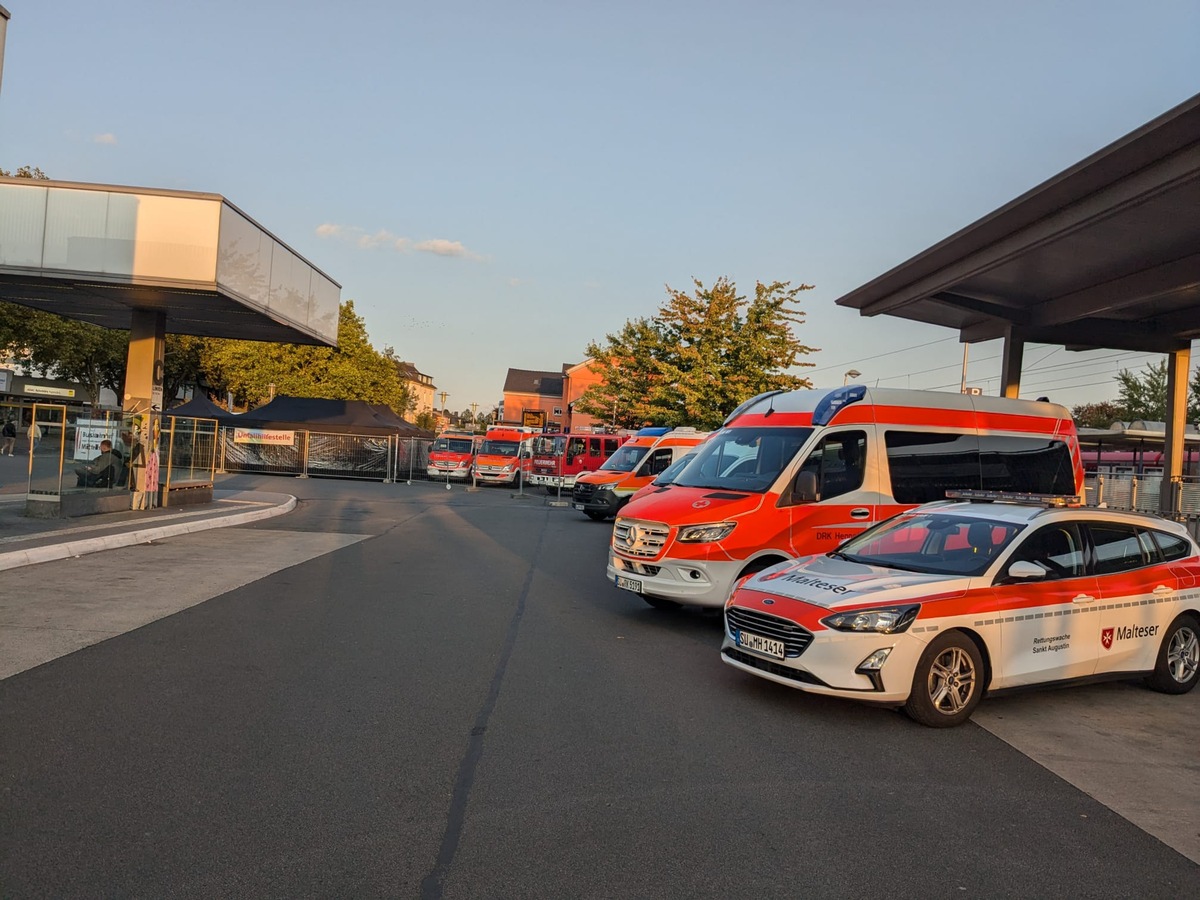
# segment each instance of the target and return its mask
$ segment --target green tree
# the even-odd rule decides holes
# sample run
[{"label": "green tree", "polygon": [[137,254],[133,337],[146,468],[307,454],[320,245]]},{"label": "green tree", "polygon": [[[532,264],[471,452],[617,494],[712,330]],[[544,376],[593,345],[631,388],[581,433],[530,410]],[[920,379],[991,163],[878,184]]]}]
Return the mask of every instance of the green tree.
[{"label": "green tree", "polygon": [[[1118,398],[1117,403],[1121,410],[1121,420],[1165,421],[1167,416],[1167,360],[1161,360],[1157,363],[1147,364],[1140,375],[1125,369],[1121,370],[1116,377],[1118,384]],[[1188,389],[1187,420],[1195,423],[1200,417],[1200,368],[1192,376]]]},{"label": "green tree", "polygon": [[1095,403],[1083,404],[1071,408],[1076,427],[1101,428],[1108,428],[1111,424],[1122,420],[1122,409],[1118,403],[1111,401],[1104,401]]},{"label": "green tree", "polygon": [[75,381],[84,386],[93,405],[99,405],[101,388],[109,388],[119,397],[123,396],[124,381],[128,347],[128,332],[107,329],[7,302],[0,302],[0,344],[11,358],[37,376]]},{"label": "green tree", "polygon": [[797,296],[811,285],[790,286],[790,282],[757,283],[753,301],[739,295],[733,282],[721,276],[710,288],[694,279],[692,293],[667,288],[668,297],[653,318],[628,320],[619,332],[607,335],[605,342],[591,342],[586,350],[600,379],[575,403],[576,410],[627,428],[648,423],[716,428],[738,404],[762,391],[811,387],[810,381],[787,371],[812,364],[800,360],[813,350],[796,340],[792,327],[803,322],[803,314],[797,307]]},{"label": "green tree", "polygon": [[39,167],[21,166],[14,173],[4,169],[0,169],[0,176],[8,177],[27,178],[37,180],[48,180],[48,177]]},{"label": "green tree", "polygon": [[221,393],[230,392],[239,404],[259,405],[267,400],[272,393],[303,397],[361,400],[387,404],[397,410],[404,410],[406,396],[393,361],[371,346],[362,318],[354,312],[353,301],[347,300],[339,308],[338,348],[221,339],[206,342],[201,354],[201,366],[208,383]]}]

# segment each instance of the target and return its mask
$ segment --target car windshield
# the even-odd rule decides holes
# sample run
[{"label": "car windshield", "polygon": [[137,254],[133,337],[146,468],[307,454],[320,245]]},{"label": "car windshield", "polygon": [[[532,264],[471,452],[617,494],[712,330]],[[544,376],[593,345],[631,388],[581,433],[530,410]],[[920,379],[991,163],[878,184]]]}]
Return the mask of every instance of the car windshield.
[{"label": "car windshield", "polygon": [[664,487],[673,484],[676,477],[694,457],[696,453],[692,452],[680,457],[672,463],[652,481],[653,486]]},{"label": "car windshield", "polygon": [[564,436],[560,435],[551,437],[543,436],[535,438],[533,445],[533,451],[534,455],[543,456],[557,456],[562,454],[565,438]]},{"label": "car windshield", "polygon": [[631,446],[627,444],[620,448],[600,466],[601,470],[608,471],[629,472],[633,470],[648,451],[648,446]]},{"label": "car windshield", "polygon": [[467,438],[459,439],[437,438],[431,449],[434,451],[445,451],[459,453],[470,453],[472,449],[472,441]]},{"label": "car windshield", "polygon": [[918,573],[980,576],[1025,527],[1014,523],[948,512],[930,512],[902,515],[888,520],[844,543],[829,555],[849,561]]},{"label": "car windshield", "polygon": [[480,453],[486,455],[509,456],[517,456],[519,445],[518,441],[499,440],[485,440],[481,446]]},{"label": "car windshield", "polygon": [[674,484],[681,486],[749,492],[764,492],[771,486],[812,433],[812,428],[792,427],[738,427],[726,429],[709,438],[698,450],[695,457],[675,478]]}]

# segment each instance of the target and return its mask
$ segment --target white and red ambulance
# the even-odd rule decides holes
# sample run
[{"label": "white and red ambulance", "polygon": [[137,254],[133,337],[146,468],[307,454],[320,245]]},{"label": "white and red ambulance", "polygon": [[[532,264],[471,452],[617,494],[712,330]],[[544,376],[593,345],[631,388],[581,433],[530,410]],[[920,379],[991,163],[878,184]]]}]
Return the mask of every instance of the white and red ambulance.
[{"label": "white and red ambulance", "polygon": [[1083,489],[1083,472],[1073,419],[1067,408],[1051,403],[938,392],[852,387],[778,392],[753,398],[729,416],[724,426],[697,448],[695,458],[676,476],[669,490],[643,495],[617,511],[607,571],[609,580],[660,608],[689,604],[721,608],[737,578],[784,560],[827,550],[900,511],[943,498],[949,489],[981,489],[1078,495]]},{"label": "white and red ambulance", "polygon": [[944,502],[927,504],[882,523],[824,555],[810,555],[749,576],[737,585],[726,606],[722,660],[747,672],[800,690],[902,707],[917,721],[937,728],[966,722],[983,695],[1043,684],[1145,676],[1150,687],[1166,693],[1187,693],[1200,678],[1200,549],[1182,525],[1152,515],[1038,502],[1048,498],[998,496],[1002,502]]}]

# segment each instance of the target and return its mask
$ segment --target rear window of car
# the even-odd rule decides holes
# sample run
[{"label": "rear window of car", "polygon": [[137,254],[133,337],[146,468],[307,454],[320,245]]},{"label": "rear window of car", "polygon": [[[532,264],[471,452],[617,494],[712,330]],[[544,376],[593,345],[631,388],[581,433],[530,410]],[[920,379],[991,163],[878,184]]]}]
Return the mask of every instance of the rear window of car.
[{"label": "rear window of car", "polygon": [[1187,558],[1192,552],[1190,543],[1185,538],[1156,531],[1150,531],[1165,561],[1171,561]]}]

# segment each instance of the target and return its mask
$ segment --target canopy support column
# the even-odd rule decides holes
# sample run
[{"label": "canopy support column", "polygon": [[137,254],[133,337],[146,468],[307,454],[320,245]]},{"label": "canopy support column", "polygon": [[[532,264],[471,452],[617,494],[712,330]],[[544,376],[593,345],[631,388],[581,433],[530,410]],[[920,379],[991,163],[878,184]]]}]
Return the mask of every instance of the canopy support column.
[{"label": "canopy support column", "polygon": [[163,389],[166,313],[154,310],[135,309],[132,313],[127,360],[123,409],[127,415],[150,412],[159,413],[163,407]]},{"label": "canopy support column", "polygon": [[1184,445],[1184,435],[1187,425],[1188,376],[1190,365],[1190,343],[1170,353],[1167,359],[1166,410],[1166,427],[1164,439],[1163,477],[1161,487],[1159,510],[1164,513],[1177,512],[1175,486],[1183,471]]},{"label": "canopy support column", "polygon": [[1024,340],[1022,333],[1012,325],[1007,325],[1005,329],[1002,355],[1001,396],[1014,399],[1019,398]]}]

